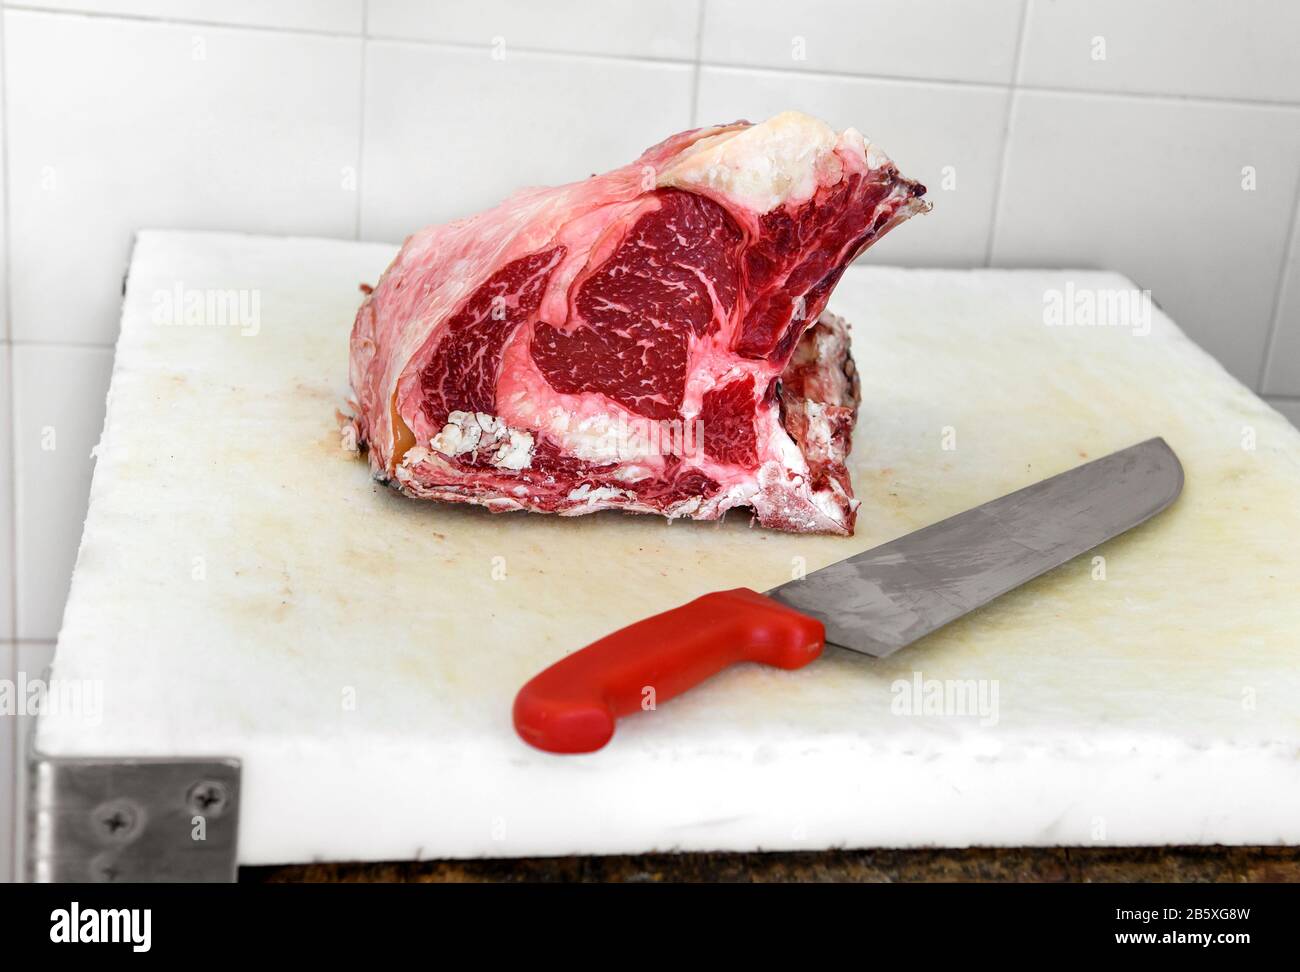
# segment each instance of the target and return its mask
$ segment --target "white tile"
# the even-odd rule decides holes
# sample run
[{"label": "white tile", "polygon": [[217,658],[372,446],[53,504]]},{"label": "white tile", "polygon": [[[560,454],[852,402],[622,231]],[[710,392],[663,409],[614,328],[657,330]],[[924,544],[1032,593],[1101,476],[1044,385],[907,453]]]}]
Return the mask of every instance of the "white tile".
[{"label": "white tile", "polygon": [[1270,397],[1266,399],[1270,405],[1286,417],[1295,427],[1300,428],[1300,398],[1282,399]]},{"label": "white tile", "polygon": [[10,366],[12,349],[6,345],[0,345],[0,640],[8,640],[14,636],[14,612],[13,595],[15,578],[13,536],[13,430],[11,418],[12,391]]},{"label": "white tile", "polygon": [[[1013,107],[1005,183],[1001,193],[993,256],[995,265],[1092,267],[1119,270],[1145,288],[1184,329],[1241,380],[1253,387],[1258,380],[1300,161],[1300,111],[1295,109],[1083,95],[1021,92]],[[1245,191],[1246,167],[1253,168],[1256,189]]]},{"label": "white tile", "polygon": [[[7,293],[8,283],[8,273],[3,268],[7,268],[7,221],[0,220],[0,340],[8,340],[11,336]],[[4,49],[5,43],[2,11],[0,11],[0,88],[4,77]],[[0,133],[4,132],[4,102],[3,91],[0,89]],[[4,185],[4,152],[0,150],[0,186]]]},{"label": "white tile", "polygon": [[1137,3],[1127,0],[1030,0],[1025,32],[1021,83],[1077,89],[1271,100],[1300,101],[1300,5],[1291,0],[1143,0]]},{"label": "white tile", "polygon": [[272,4],[262,0],[23,0],[21,6],[48,10],[199,22],[346,33],[358,33],[362,30],[364,0],[276,0]]},{"label": "white tile", "polygon": [[821,118],[837,128],[857,127],[893,158],[905,175],[925,183],[934,210],[899,227],[863,257],[870,262],[925,266],[983,265],[992,215],[994,191],[997,184],[1009,94],[1002,90],[867,79],[832,78],[724,68],[704,68],[701,73],[697,121],[705,125],[742,118],[757,121],[792,107]]},{"label": "white tile", "polygon": [[6,12],[9,194],[13,333],[20,340],[107,343],[115,336],[121,285],[133,232],[140,227],[160,226],[352,237],[355,226],[360,97],[360,39],[176,25],[10,11]]},{"label": "white tile", "polygon": [[1012,80],[1023,0],[987,0],[978,4],[956,0],[910,0],[906,4],[885,0],[859,0],[850,4],[837,0],[803,0],[796,4],[783,0],[707,0],[701,47],[704,62],[881,76],[1008,83]]},{"label": "white tile", "polygon": [[13,349],[15,384],[14,432],[16,472],[16,500],[17,636],[21,639],[53,639],[57,634],[84,522],[93,465],[91,451],[100,438],[113,353],[104,348],[19,345]]},{"label": "white tile", "polygon": [[588,0],[548,0],[545,4],[528,0],[445,0],[437,4],[421,0],[368,0],[367,34],[376,38],[427,40],[477,45],[506,51],[515,48],[694,60],[701,0],[658,0],[650,5],[641,0],[604,0],[596,7]]},{"label": "white tile", "polygon": [[[1278,301],[1277,316],[1263,383],[1263,391],[1269,394],[1300,397],[1300,222],[1296,227]],[[1300,212],[1295,218],[1300,221]]]},{"label": "white tile", "polygon": [[44,679],[54,656],[55,644],[54,640],[27,640],[16,642],[15,673],[24,673],[28,681],[35,679]]},{"label": "white tile", "polygon": [[[17,821],[19,809],[18,791],[18,765],[17,758],[20,729],[18,716],[0,713],[0,884],[16,880]],[[17,647],[13,642],[0,641],[0,679],[13,683],[18,668]]]},{"label": "white tile", "polygon": [[513,54],[495,61],[488,52],[371,41],[367,50],[366,130],[362,171],[362,236],[367,239],[398,241],[424,225],[474,213],[495,204],[519,187],[566,183],[633,161],[644,149],[689,125],[693,69],[686,65],[539,54]]}]

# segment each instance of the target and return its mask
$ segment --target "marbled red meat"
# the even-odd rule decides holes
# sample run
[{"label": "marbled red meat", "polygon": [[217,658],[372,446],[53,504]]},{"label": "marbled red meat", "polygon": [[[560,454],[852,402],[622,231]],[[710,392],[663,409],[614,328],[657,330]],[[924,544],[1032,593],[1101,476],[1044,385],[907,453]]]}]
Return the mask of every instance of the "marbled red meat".
[{"label": "marbled red meat", "polygon": [[856,505],[845,464],[858,402],[845,324],[823,310],[844,268],[878,237],[924,207],[923,191],[853,129],[840,133],[802,114],[785,113],[759,125],[741,123],[681,133],[652,148],[633,164],[568,186],[523,190],[493,210],[412,235],[359,310],[350,345],[356,427],[376,476],[411,496],[565,515],[612,509],[715,520],[734,507],[748,507],[763,526],[802,532],[852,533]]}]

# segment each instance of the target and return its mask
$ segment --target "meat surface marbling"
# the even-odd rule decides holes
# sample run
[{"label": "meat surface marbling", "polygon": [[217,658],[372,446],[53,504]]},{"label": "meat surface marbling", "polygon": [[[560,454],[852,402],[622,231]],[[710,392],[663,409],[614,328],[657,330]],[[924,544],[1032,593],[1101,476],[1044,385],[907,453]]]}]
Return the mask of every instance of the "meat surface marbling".
[{"label": "meat surface marbling", "polygon": [[750,509],[763,527],[801,532],[851,534],[857,505],[845,466],[859,397],[844,323],[823,309],[845,266],[883,234],[925,206],[922,186],[902,177],[893,163],[852,128],[840,133],[805,115],[789,111],[759,124],[739,123],[678,133],[627,166],[567,186],[522,190],[491,210],[411,235],[358,312],[351,339],[352,420],[376,476],[413,497],[567,515],[611,509],[711,520],[738,506]]}]

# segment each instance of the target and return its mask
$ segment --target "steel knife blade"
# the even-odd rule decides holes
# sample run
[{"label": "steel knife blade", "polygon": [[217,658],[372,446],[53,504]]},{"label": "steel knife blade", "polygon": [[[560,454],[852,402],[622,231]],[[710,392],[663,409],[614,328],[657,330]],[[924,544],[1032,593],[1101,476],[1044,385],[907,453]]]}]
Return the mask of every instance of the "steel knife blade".
[{"label": "steel knife blade", "polygon": [[1013,589],[1141,523],[1168,507],[1180,493],[1185,479],[1180,461],[1162,438],[1153,438],[1041,481],[781,585],[767,592],[767,596],[824,622],[827,644],[883,658]]}]

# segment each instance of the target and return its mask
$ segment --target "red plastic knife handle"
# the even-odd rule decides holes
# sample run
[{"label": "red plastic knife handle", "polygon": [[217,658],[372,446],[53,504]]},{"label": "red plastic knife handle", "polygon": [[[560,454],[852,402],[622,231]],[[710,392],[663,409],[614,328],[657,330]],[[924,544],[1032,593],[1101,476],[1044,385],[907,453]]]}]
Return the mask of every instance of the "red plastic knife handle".
[{"label": "red plastic knife handle", "polygon": [[616,717],[650,707],[645,701],[665,702],[736,662],[754,661],[786,669],[798,669],[820,656],[824,643],[824,624],[747,588],[707,594],[684,605],[627,626],[558,661],[528,682],[518,693],[512,713],[518,734],[532,746],[555,753],[580,753],[598,750],[612,738]]}]

